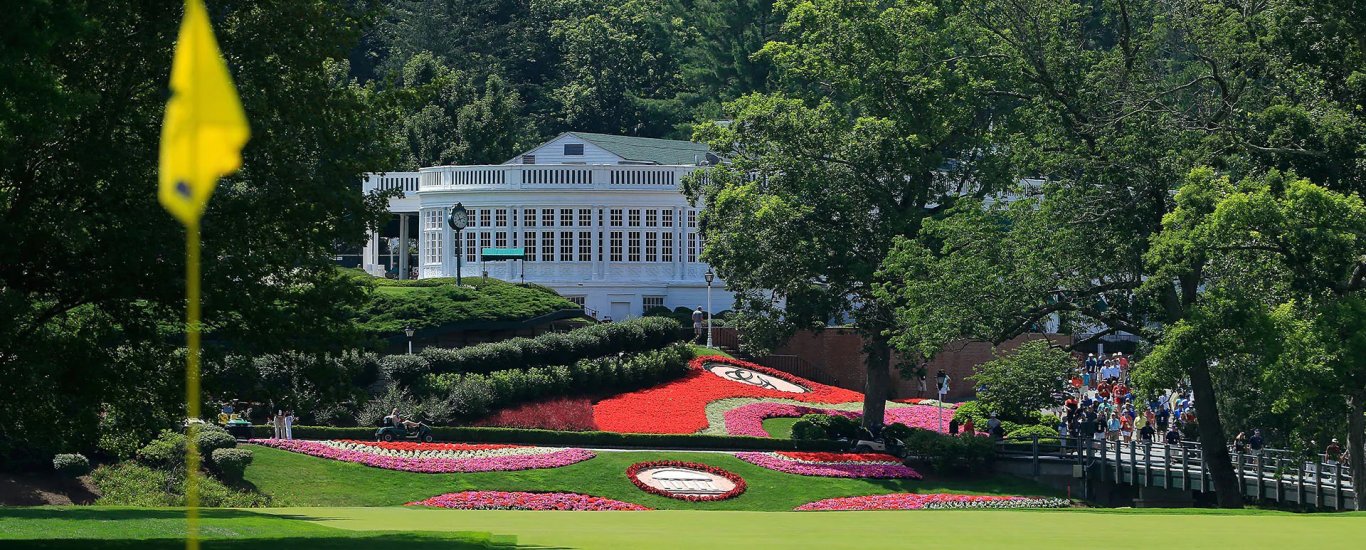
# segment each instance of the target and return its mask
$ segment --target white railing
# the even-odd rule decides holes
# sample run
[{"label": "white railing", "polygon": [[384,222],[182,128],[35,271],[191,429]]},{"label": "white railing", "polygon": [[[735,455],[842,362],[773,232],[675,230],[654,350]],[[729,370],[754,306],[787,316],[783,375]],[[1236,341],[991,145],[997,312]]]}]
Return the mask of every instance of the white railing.
[{"label": "white railing", "polygon": [[421,174],[417,172],[389,172],[381,174],[375,173],[366,174],[362,187],[362,192],[367,193],[378,190],[402,189],[406,194],[417,192],[420,187]]},{"label": "white railing", "polygon": [[416,180],[418,184],[416,190],[429,191],[469,189],[676,189],[684,176],[698,167],[692,166],[573,165],[480,165],[476,166],[446,166],[423,168]]}]

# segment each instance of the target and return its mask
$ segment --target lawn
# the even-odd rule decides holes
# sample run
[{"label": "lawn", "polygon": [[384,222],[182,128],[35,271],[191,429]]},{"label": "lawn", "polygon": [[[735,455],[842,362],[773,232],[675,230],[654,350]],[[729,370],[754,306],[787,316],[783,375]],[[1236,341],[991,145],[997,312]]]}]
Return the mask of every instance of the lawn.
[{"label": "lawn", "polygon": [[[177,548],[183,548],[186,529],[184,509],[81,507],[0,508],[0,548]],[[206,548],[323,548],[340,550],[373,548],[382,542],[385,546],[400,544],[417,548],[446,548],[465,549],[504,546],[508,538],[493,538],[487,531],[467,532],[446,527],[439,532],[394,532],[398,528],[381,526],[374,529],[337,528],[291,518],[281,514],[273,515],[241,510],[211,509],[202,511],[201,536]],[[89,539],[102,539],[97,546]]]},{"label": "lawn", "polygon": [[[386,470],[312,457],[265,447],[251,446],[256,458],[246,472],[246,479],[283,506],[396,506],[441,494],[469,490],[550,491],[574,492],[626,501],[657,509],[788,511],[804,503],[826,498],[899,492],[993,494],[1040,496],[1064,496],[1056,491],[1020,478],[1006,476],[969,480],[884,480],[808,477],[776,472],[751,465],[725,453],[691,452],[640,452],[600,451],[595,459],[559,468],[510,472],[490,472],[463,474],[421,474]],[[692,503],[644,493],[629,481],[624,472],[634,462],[666,459],[699,462],[721,467],[742,476],[750,488],[740,497],[720,502]]]},{"label": "lawn", "polygon": [[[1094,542],[1108,549],[1144,549],[1173,544],[1182,549],[1227,548],[1326,549],[1359,548],[1366,535],[1366,516],[1359,513],[1310,515],[1255,511],[1191,513],[1135,510],[1111,511],[1081,510],[960,510],[892,512],[713,512],[691,511],[624,512],[551,512],[461,511],[391,507],[265,509],[258,511],[206,510],[205,548],[435,548],[473,548],[514,538],[521,547],[614,549],[685,548],[729,549],[780,548],[1038,548],[1064,546],[1098,527],[1104,534]],[[0,548],[178,548],[175,538],[183,533],[183,511],[171,509],[115,509],[90,507],[0,509]],[[107,539],[98,545],[80,538]]]},{"label": "lawn", "polygon": [[765,419],[762,424],[764,430],[768,433],[770,437],[785,439],[790,439],[793,425],[801,419],[799,418],[791,418],[780,417]]}]

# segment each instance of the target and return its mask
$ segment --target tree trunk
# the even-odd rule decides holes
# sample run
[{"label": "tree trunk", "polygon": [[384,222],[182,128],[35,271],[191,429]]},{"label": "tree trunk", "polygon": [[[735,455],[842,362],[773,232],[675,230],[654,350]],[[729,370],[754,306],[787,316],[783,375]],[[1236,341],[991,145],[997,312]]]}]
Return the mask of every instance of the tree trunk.
[{"label": "tree trunk", "polygon": [[866,368],[865,397],[863,405],[863,426],[875,434],[879,434],[884,422],[886,400],[890,383],[889,371],[890,367],[890,349],[887,341],[880,337],[870,337],[868,344],[865,348],[866,358]]},{"label": "tree trunk", "polygon": [[1213,479],[1216,498],[1219,508],[1243,508],[1243,500],[1240,489],[1240,482],[1233,468],[1224,433],[1219,417],[1215,393],[1207,362],[1203,360],[1199,360],[1190,366],[1190,377],[1195,400],[1200,443],[1203,451],[1204,462]]},{"label": "tree trunk", "polygon": [[1350,468],[1351,472],[1352,485],[1356,490],[1355,509],[1359,511],[1366,507],[1366,499],[1362,495],[1366,480],[1366,416],[1366,397],[1359,393],[1347,397],[1348,413],[1348,446],[1351,462]]}]

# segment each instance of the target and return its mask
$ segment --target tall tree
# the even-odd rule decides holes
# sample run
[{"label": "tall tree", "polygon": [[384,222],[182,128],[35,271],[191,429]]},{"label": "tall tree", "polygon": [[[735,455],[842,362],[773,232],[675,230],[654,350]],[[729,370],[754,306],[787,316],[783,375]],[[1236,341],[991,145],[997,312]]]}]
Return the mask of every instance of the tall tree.
[{"label": "tall tree", "polygon": [[[812,2],[779,2],[779,9],[786,11],[785,41],[769,43],[762,51],[792,94],[749,95],[727,105],[731,124],[703,124],[697,134],[729,161],[703,173],[690,183],[707,204],[701,220],[706,245],[703,257],[738,295],[737,309],[751,345],[762,345],[790,332],[848,320],[865,339],[866,379],[863,423],[872,430],[880,429],[889,388],[890,348],[887,333],[893,323],[891,305],[874,292],[880,266],[897,237],[914,238],[926,218],[936,215],[961,197],[983,194],[992,178],[983,159],[995,105],[987,93],[994,85],[963,59],[982,53],[972,29],[962,27],[955,11],[917,0],[891,2],[825,0]],[[786,300],[784,312],[774,310],[774,295]]]},{"label": "tall tree", "polygon": [[[175,390],[166,373],[153,368],[177,337],[183,306],[183,233],[155,201],[155,161],[175,33],[182,3],[176,0],[28,3],[7,14],[0,57],[0,215],[6,237],[0,245],[0,376],[7,381],[0,393],[0,462],[44,460],[44,452],[90,449],[101,417],[133,411],[173,409]],[[391,159],[363,90],[346,84],[344,55],[368,20],[367,2],[310,0],[212,4],[210,13],[254,132],[240,173],[221,182],[204,218],[204,308],[207,336],[244,349],[330,348],[345,340],[349,309],[361,296],[356,286],[338,277],[331,258],[337,243],[360,244],[383,206],[358,194],[359,174]]]}]

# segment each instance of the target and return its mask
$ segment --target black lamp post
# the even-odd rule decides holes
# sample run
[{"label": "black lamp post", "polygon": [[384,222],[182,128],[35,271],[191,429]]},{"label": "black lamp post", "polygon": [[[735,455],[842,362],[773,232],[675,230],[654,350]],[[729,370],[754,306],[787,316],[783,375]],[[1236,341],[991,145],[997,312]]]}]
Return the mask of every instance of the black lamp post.
[{"label": "black lamp post", "polygon": [[707,285],[707,293],[706,297],[707,303],[707,340],[706,345],[709,349],[713,345],[712,332],[712,309],[711,290],[713,281],[715,276],[714,272],[710,268],[703,274]]},{"label": "black lamp post", "polygon": [[413,354],[412,343],[412,339],[415,333],[415,329],[410,326],[404,328],[404,331],[408,340],[408,354]]},{"label": "black lamp post", "polygon": [[455,254],[457,259],[457,286],[461,286],[462,255],[460,235],[462,230],[468,226],[468,213],[463,204],[458,202],[451,211],[447,220],[448,224],[455,232],[455,236],[453,245]]}]

